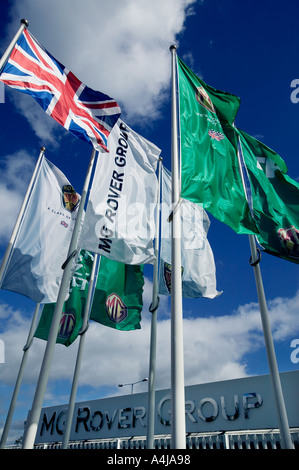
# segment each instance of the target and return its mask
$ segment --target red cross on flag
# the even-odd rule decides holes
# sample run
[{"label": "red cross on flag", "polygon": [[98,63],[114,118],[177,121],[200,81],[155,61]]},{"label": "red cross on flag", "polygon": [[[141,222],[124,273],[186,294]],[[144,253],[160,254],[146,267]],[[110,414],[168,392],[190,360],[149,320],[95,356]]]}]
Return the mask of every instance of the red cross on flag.
[{"label": "red cross on flag", "polygon": [[31,95],[41,106],[47,114],[51,116],[64,127],[78,137],[92,144],[96,150],[107,151],[107,139],[121,112],[117,102],[105,94],[94,90],[83,84],[73,73],[68,70],[40,45],[27,29],[25,29],[16,44],[0,76],[0,80],[9,86]]}]

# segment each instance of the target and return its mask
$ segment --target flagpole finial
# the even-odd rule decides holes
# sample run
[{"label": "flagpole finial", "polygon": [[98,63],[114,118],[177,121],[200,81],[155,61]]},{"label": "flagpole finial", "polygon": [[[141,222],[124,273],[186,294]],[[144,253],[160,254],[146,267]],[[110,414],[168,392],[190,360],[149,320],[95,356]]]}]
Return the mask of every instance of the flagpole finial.
[{"label": "flagpole finial", "polygon": [[29,24],[28,20],[24,19],[21,19],[20,23],[25,25],[27,28],[29,25]]},{"label": "flagpole finial", "polygon": [[42,152],[45,152],[46,148],[44,146],[40,148],[41,153]]},{"label": "flagpole finial", "polygon": [[174,48],[176,50],[177,49],[176,45],[171,45],[169,49],[172,51]]}]

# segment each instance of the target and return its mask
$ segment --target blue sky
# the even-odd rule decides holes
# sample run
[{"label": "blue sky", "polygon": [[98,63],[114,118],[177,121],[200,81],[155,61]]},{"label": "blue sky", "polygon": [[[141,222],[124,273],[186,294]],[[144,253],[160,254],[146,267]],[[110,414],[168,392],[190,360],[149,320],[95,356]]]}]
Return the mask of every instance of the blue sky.
[{"label": "blue sky", "polygon": [[[297,133],[299,118],[299,103],[291,101],[292,81],[298,78],[298,2],[294,0],[283,3],[279,1],[194,0],[134,0],[89,0],[83,4],[76,0],[24,0],[20,2],[13,0],[1,3],[0,50],[2,54],[19,26],[20,18],[28,18],[30,31],[54,56],[90,87],[105,92],[117,100],[123,111],[122,118],[135,130],[161,148],[164,164],[170,171],[170,45],[176,43],[178,55],[208,84],[239,96],[242,102],[237,117],[238,126],[276,151],[286,161],[289,176],[299,181]],[[184,300],[185,384],[191,384],[269,373],[259,313],[253,269],[249,265],[250,252],[248,237],[235,234],[231,229],[210,216],[211,224],[208,236],[215,258],[218,289],[224,293],[216,299]],[[68,133],[45,114],[31,98],[13,90],[5,89],[5,100],[0,105],[1,132],[0,137],[0,259],[2,257],[41,146],[46,146],[46,157],[63,171],[77,191],[81,191],[92,147]],[[152,267],[147,265],[142,330],[123,334],[93,323],[88,332],[77,400],[85,400],[130,391],[116,387],[118,383],[133,382],[148,376],[148,348],[150,333],[150,314]],[[298,364],[291,361],[291,341],[299,337],[299,292],[298,265],[264,254],[260,265],[270,315],[279,371],[298,370]],[[35,304],[21,295],[1,290],[0,295],[0,337],[5,347],[5,362],[0,364],[0,431],[5,420]],[[67,348],[57,345],[44,406],[68,402],[77,344]],[[22,434],[23,422],[31,405],[45,343],[36,339],[32,345],[10,435],[11,442]],[[164,296],[160,303],[158,337],[157,388],[170,387],[170,301]],[[146,391],[146,384],[141,384],[135,391]]]}]

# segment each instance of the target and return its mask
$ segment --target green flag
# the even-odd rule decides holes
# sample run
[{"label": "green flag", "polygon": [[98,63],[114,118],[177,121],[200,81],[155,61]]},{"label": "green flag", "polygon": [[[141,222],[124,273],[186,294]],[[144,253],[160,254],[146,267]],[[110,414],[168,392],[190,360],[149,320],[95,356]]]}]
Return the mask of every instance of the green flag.
[{"label": "green flag", "polygon": [[[82,326],[86,299],[88,291],[88,287],[93,261],[93,255],[89,252],[85,250],[81,250],[76,267],[76,269],[70,284],[69,297],[64,304],[59,330],[56,342],[68,346],[73,343],[76,339]],[[42,311],[41,317],[34,336],[41,339],[47,340],[56,303],[52,303],[50,304],[45,304]]]},{"label": "green flag", "polygon": [[227,224],[238,233],[248,234],[257,233],[255,223],[251,216],[249,206],[246,199],[239,168],[237,149],[237,140],[232,125],[238,111],[240,103],[240,98],[225,92],[219,91],[206,84],[200,79],[178,58],[179,103],[180,113],[181,169],[181,197],[197,203],[202,203],[203,207],[217,219]]},{"label": "green flag", "polygon": [[142,297],[144,281],[143,274],[143,265],[128,265],[106,258],[102,256],[101,258],[99,271],[90,317],[93,320],[109,327],[121,330],[129,330],[140,329],[141,313],[143,304]]},{"label": "green flag", "polygon": [[238,130],[240,137],[240,141],[243,158],[247,169],[250,182],[251,192],[251,199],[253,215],[257,224],[259,232],[257,236],[259,242],[266,252],[299,264],[299,184],[287,175],[287,166],[281,157],[275,152],[243,131]]}]

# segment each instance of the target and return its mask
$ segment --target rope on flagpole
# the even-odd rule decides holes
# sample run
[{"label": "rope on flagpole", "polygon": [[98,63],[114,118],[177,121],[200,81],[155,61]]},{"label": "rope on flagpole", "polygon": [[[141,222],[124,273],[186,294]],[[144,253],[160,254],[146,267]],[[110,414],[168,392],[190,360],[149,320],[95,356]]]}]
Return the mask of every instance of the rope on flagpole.
[{"label": "rope on flagpole", "polygon": [[256,247],[257,255],[258,255],[255,261],[252,261],[252,256],[250,257],[249,264],[253,267],[259,264],[261,260],[261,253],[259,249],[257,248]]},{"label": "rope on flagpole", "polygon": [[26,344],[23,348],[23,352],[25,352],[30,349],[31,346],[33,342],[33,338],[31,338],[31,340],[26,343]]},{"label": "rope on flagpole", "polygon": [[89,323],[88,321],[84,329],[83,328],[81,329],[80,330],[78,334],[79,336],[80,334],[80,336],[85,334],[89,328]]},{"label": "rope on flagpole", "polygon": [[74,256],[75,256],[78,250],[76,248],[67,258],[65,262],[62,264],[61,269],[63,269],[63,271]]},{"label": "rope on flagpole", "polygon": [[150,304],[149,309],[150,313],[153,313],[158,309],[159,305],[160,298],[161,297],[157,296],[156,300],[156,304],[153,308],[152,304],[153,306],[153,302]]}]

